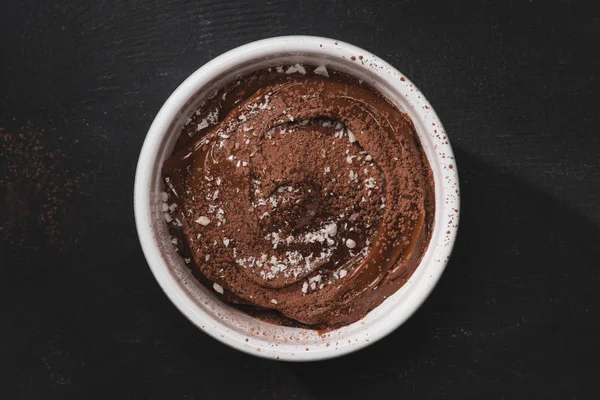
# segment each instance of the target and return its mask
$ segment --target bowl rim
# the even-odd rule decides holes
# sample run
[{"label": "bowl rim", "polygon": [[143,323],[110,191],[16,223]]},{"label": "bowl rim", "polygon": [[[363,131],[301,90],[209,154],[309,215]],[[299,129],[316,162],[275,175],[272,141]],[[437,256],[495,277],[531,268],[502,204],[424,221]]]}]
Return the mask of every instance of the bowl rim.
[{"label": "bowl rim", "polygon": [[[314,36],[281,36],[256,41],[234,48],[213,59],[196,70],[171,94],[159,111],[149,129],[141,150],[136,170],[134,189],[134,211],[137,232],[144,255],[155,278],[171,302],[195,325],[212,337],[231,347],[254,356],[287,361],[314,361],[338,357],[363,348],[386,336],[405,322],[422,304],[436,285],[444,270],[453,248],[457,231],[460,212],[460,198],[457,169],[451,146],[441,122],[434,110],[424,96],[408,78],[382,59],[363,49],[338,40]],[[174,277],[168,272],[169,266],[160,253],[158,239],[152,232],[152,205],[150,183],[157,167],[158,150],[180,112],[195,94],[226,68],[232,68],[248,59],[282,52],[305,53],[321,52],[324,56],[345,57],[350,54],[363,56],[375,65],[370,71],[393,86],[400,93],[404,92],[413,109],[405,111],[413,118],[427,116],[426,120],[438,128],[443,140],[435,140],[435,160],[427,156],[430,166],[434,168],[433,160],[438,164],[442,163],[440,154],[444,154],[443,182],[435,181],[436,219],[426,255],[435,250],[435,266],[429,266],[428,278],[414,283],[421,286],[407,299],[402,311],[374,328],[365,327],[369,339],[350,346],[324,348],[308,352],[291,352],[283,346],[273,347],[270,351],[256,352],[246,343],[223,326],[220,320],[196,305]],[[440,203],[438,196],[441,187],[448,192]],[[426,259],[425,255],[416,270],[423,269]],[[450,225],[445,224],[447,212],[451,214]],[[438,217],[444,217],[444,226],[439,227]],[[362,64],[356,63],[358,68],[369,68]],[[441,228],[448,232],[440,236]],[[439,243],[434,243],[434,237],[438,237]],[[434,135],[428,131],[422,134]],[[413,280],[412,275],[406,285]]]}]

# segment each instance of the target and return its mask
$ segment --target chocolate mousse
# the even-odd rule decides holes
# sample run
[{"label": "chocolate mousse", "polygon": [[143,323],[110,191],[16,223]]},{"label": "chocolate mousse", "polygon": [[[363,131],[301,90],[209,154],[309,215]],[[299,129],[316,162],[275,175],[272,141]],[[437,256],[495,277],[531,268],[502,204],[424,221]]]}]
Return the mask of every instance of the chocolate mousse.
[{"label": "chocolate mousse", "polygon": [[225,301],[253,315],[274,323],[320,329],[332,329],[358,321],[402,286],[416,269],[430,241],[435,205],[432,173],[410,118],[364,82],[325,67],[295,64],[257,71],[220,89],[204,102],[185,125],[171,157],[165,161],[162,170],[165,187],[163,210],[175,246],[196,277]]}]

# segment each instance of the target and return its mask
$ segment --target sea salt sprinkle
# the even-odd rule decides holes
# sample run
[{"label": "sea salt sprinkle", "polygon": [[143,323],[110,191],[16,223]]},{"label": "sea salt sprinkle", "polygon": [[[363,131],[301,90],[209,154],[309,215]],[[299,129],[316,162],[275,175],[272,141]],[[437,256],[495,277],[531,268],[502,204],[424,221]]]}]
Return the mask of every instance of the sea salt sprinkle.
[{"label": "sea salt sprinkle", "polygon": [[294,65],[289,67],[285,72],[287,74],[292,74],[297,72],[301,74],[306,74],[306,71],[304,67],[300,64],[296,64]]},{"label": "sea salt sprinkle", "polygon": [[376,187],[376,182],[375,178],[371,177],[369,178],[368,178],[364,181],[366,189],[371,189]]},{"label": "sea salt sprinkle", "polygon": [[217,292],[221,294],[225,293],[224,292],[224,290],[222,286],[216,283],[213,283],[213,289]]},{"label": "sea salt sprinkle", "polygon": [[210,224],[212,222],[208,218],[204,216],[200,216],[199,218],[194,221],[195,222],[203,226],[206,226]]},{"label": "sea salt sprinkle", "polygon": [[349,129],[347,129],[347,133],[349,140],[350,143],[353,143],[357,141],[355,136],[351,130]]},{"label": "sea salt sprinkle", "polygon": [[303,283],[301,291],[305,294],[307,293],[309,284],[306,281],[304,282]]},{"label": "sea salt sprinkle", "polygon": [[313,72],[318,75],[323,75],[321,76],[329,77],[329,74],[327,69],[325,65],[320,65],[316,67]]}]

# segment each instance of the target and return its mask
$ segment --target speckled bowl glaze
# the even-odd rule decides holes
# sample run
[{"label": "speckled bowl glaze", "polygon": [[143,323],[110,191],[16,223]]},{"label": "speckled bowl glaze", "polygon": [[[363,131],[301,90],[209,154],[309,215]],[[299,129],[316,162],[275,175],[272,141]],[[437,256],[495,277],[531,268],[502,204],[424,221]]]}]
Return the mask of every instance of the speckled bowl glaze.
[{"label": "speckled bowl glaze", "polygon": [[[420,306],[435,286],[443,271],[453,248],[459,220],[459,194],[457,170],[452,150],[445,131],[435,112],[423,95],[403,74],[375,55],[349,44],[326,38],[303,36],[289,36],[261,40],[233,49],[202,66],[181,84],[163,105],[150,128],[142,148],[137,167],[134,192],[135,217],[140,241],[152,273],[173,304],[193,323],[212,337],[234,348],[252,355],[273,359],[295,361],[312,361],[337,357],[363,348],[387,335],[407,320]],[[360,321],[322,335],[316,331],[272,325],[256,319],[220,301],[213,292],[196,281],[172,245],[160,205],[160,194],[163,190],[160,172],[163,162],[170,154],[186,120],[196,109],[201,101],[217,89],[240,76],[261,68],[297,63],[320,65],[350,74],[372,85],[411,117],[434,173],[436,206],[433,232],[429,246],[418,268],[405,285]]]}]

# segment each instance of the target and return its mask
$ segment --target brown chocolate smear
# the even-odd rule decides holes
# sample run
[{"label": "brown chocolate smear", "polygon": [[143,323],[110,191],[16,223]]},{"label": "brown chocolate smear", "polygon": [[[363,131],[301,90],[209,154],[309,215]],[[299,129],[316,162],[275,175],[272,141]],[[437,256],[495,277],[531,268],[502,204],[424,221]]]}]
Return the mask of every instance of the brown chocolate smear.
[{"label": "brown chocolate smear", "polygon": [[332,71],[326,77],[309,72],[315,67],[305,66],[290,74],[270,70],[258,71],[221,89],[204,103],[185,126],[173,154],[163,165],[163,175],[168,196],[163,207],[174,243],[199,280],[222,293],[223,299],[266,321],[323,329],[330,329],[356,322],[401,287],[418,266],[430,239],[434,210],[432,174],[410,119],[377,92],[351,77]]}]

